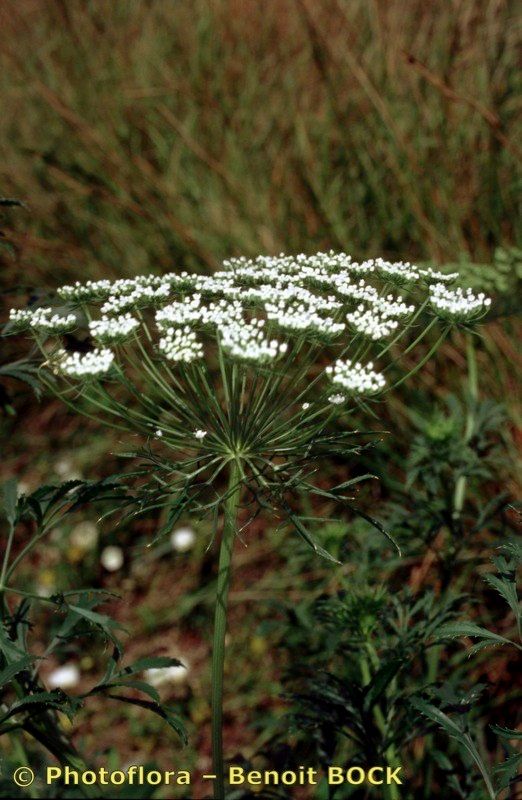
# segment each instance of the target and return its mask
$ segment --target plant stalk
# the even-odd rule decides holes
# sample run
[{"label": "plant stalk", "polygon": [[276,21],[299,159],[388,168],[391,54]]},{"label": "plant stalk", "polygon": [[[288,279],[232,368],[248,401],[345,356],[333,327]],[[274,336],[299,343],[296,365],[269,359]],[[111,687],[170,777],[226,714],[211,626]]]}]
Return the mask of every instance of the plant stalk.
[{"label": "plant stalk", "polygon": [[238,462],[235,460],[231,462],[229,478],[228,493],[225,503],[223,529],[219,558],[214,624],[212,663],[212,686],[211,697],[212,719],[212,752],[214,780],[214,800],[225,800],[225,786],[222,727],[223,721],[223,690],[225,647],[225,639],[227,623],[227,608],[231,574],[231,566],[233,549],[236,532],[236,522],[240,497],[240,468]]},{"label": "plant stalk", "polygon": [[[468,409],[466,418],[465,439],[466,446],[473,436],[475,421],[476,406],[478,398],[478,376],[475,350],[472,335],[468,333],[466,343],[467,366],[468,372]],[[465,498],[467,482],[466,476],[460,476],[457,481],[454,496],[454,503],[453,518],[458,520],[462,514]]]}]

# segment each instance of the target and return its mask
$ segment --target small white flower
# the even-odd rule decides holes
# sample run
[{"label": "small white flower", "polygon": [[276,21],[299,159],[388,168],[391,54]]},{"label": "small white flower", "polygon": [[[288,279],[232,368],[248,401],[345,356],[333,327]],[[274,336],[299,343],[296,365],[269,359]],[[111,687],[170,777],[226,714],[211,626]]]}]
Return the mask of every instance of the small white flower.
[{"label": "small white flower", "polygon": [[79,684],[81,676],[80,672],[76,664],[70,663],[62,666],[58,667],[51,672],[47,678],[47,684],[50,689],[60,689],[64,690],[74,688]]},{"label": "small white flower", "polygon": [[70,536],[70,543],[74,546],[84,550],[89,550],[95,547],[98,540],[99,532],[98,528],[95,523],[88,521],[83,521],[76,525],[72,530]]},{"label": "small white flower", "polygon": [[207,431],[198,429],[199,430],[194,431],[194,437],[200,441],[204,439],[207,434]]},{"label": "small white flower", "polygon": [[302,405],[302,409],[304,410],[308,410],[309,409],[311,404],[308,402],[304,402]]},{"label": "small white flower", "polygon": [[196,539],[194,531],[188,527],[181,527],[171,533],[170,538],[172,549],[178,552],[186,552],[192,548]]},{"label": "small white flower", "polygon": [[122,549],[117,546],[107,546],[102,550],[100,557],[100,562],[105,569],[110,572],[118,571],[123,566],[124,560],[124,555]]},{"label": "small white flower", "polygon": [[156,429],[154,434],[155,438],[159,438],[158,439],[163,437],[163,431],[159,429]]},{"label": "small white flower", "polygon": [[188,668],[184,665],[153,668],[151,668],[145,671],[145,677],[147,682],[158,688],[169,683],[180,683],[185,681],[188,675]]},{"label": "small white flower", "polygon": [[65,456],[57,461],[54,466],[55,471],[60,478],[68,480],[77,480],[81,478],[81,474],[79,471],[74,465],[73,461],[69,457]]}]

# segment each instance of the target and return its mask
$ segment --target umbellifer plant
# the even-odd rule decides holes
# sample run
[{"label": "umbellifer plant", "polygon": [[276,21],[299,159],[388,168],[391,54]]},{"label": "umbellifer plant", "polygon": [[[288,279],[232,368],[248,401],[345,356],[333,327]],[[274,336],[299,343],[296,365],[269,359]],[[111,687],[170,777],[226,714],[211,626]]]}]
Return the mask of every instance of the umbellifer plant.
[{"label": "umbellifer plant", "polygon": [[[144,437],[143,450],[154,468],[139,495],[140,510],[168,506],[167,528],[183,513],[211,514],[216,531],[221,510],[222,516],[212,662],[212,738],[215,798],[225,797],[222,730],[223,671],[228,592],[240,504],[268,510],[289,524],[323,556],[329,555],[317,544],[294,506],[299,494],[316,494],[338,502],[352,503],[345,491],[357,478],[326,490],[316,485],[313,478],[319,459],[353,458],[357,451],[348,416],[356,404],[366,407],[418,370],[429,359],[454,323],[469,325],[485,314],[489,301],[484,295],[447,287],[458,276],[379,259],[356,263],[347,254],[326,254],[231,259],[213,276],[177,273],[126,280],[79,283],[58,289],[59,302],[49,307],[11,311],[11,330],[31,330],[42,353],[41,379],[72,408]],[[88,328],[93,345],[79,353],[63,350],[63,337],[79,327]],[[410,354],[437,324],[441,329],[413,365]],[[406,357],[409,368],[404,375],[397,362]]]}]

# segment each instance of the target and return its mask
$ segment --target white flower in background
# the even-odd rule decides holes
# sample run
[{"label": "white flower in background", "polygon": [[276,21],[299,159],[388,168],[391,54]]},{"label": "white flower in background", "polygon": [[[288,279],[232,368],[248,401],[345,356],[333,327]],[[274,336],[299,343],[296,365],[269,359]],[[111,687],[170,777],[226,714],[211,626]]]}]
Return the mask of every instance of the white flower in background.
[{"label": "white flower in background", "polygon": [[428,283],[450,283],[456,280],[459,276],[458,272],[450,273],[443,273],[432,268],[430,267],[423,269],[419,269],[419,273],[424,279]]},{"label": "white flower in background", "polygon": [[384,276],[392,281],[401,285],[419,280],[421,276],[419,270],[408,262],[390,262],[386,261],[381,258],[377,258],[374,263],[377,270]]},{"label": "white flower in background", "polygon": [[207,431],[198,429],[194,433],[194,437],[200,441],[202,441],[205,437],[207,435]]},{"label": "white flower in background", "polygon": [[112,285],[109,280],[104,279],[97,281],[88,281],[82,284],[78,281],[72,285],[64,285],[57,290],[58,295],[63,299],[67,300],[82,301],[89,301],[97,299],[103,299],[109,296],[111,292]]},{"label": "white flower in background", "polygon": [[96,546],[99,536],[99,531],[97,525],[91,521],[83,521],[76,525],[71,532],[69,541],[73,546],[86,551],[91,550]]},{"label": "white flower in background", "polygon": [[471,289],[464,290],[460,288],[452,289],[447,288],[444,284],[438,283],[430,286],[430,303],[439,316],[451,321],[462,322],[475,319],[483,315],[491,304],[491,299],[481,292],[475,295]]},{"label": "white flower in background", "polygon": [[[383,389],[385,385],[385,380],[383,375],[373,370],[373,362],[363,365],[358,362],[354,363],[349,360],[337,360],[333,366],[327,367],[326,371],[333,383],[339,386],[349,394],[353,394],[368,395],[373,394]],[[330,402],[336,402],[330,398]]]},{"label": "white flower in background", "polygon": [[54,470],[59,477],[65,480],[77,480],[81,479],[81,474],[74,464],[71,458],[64,456],[54,464]]},{"label": "white flower in background", "polygon": [[114,353],[110,350],[106,348],[100,349],[97,348],[84,354],[76,352],[69,354],[64,351],[59,352],[57,360],[54,363],[56,371],[68,377],[78,378],[85,377],[94,377],[105,374],[109,371],[114,361]]},{"label": "white flower in background", "polygon": [[124,560],[124,555],[122,549],[117,546],[110,545],[103,549],[100,556],[100,562],[105,569],[110,572],[118,571],[123,566]]},{"label": "white flower in background", "polygon": [[156,429],[154,434],[155,438],[157,438],[159,439],[163,437],[163,431],[160,429]]},{"label": "white flower in background", "polygon": [[148,285],[138,285],[134,280],[132,290],[128,293],[113,293],[100,308],[103,315],[117,314],[135,308],[139,308],[150,303],[155,303],[166,299],[171,292],[170,285],[166,283],[158,286]]},{"label": "white flower in background", "polygon": [[184,665],[177,666],[173,666],[154,668],[149,669],[145,671],[145,675],[146,681],[157,688],[165,685],[171,683],[175,684],[184,682],[187,678],[188,674],[188,668]]},{"label": "white flower in background", "polygon": [[73,663],[69,663],[56,668],[48,675],[46,683],[50,689],[60,689],[65,690],[73,688],[79,684],[81,676],[80,671],[77,665]]},{"label": "white flower in background", "polygon": [[139,326],[140,322],[129,313],[123,315],[115,318],[111,318],[104,316],[98,320],[94,320],[89,323],[89,329],[92,336],[96,341],[102,344],[108,344],[122,342],[126,340]]},{"label": "white flower in background", "polygon": [[180,552],[187,552],[192,548],[196,540],[195,532],[190,527],[182,527],[173,531],[170,536],[170,542],[173,550]]},{"label": "white flower in background", "polygon": [[311,404],[308,402],[304,402],[302,405],[302,409],[304,410],[308,410],[309,409]]}]

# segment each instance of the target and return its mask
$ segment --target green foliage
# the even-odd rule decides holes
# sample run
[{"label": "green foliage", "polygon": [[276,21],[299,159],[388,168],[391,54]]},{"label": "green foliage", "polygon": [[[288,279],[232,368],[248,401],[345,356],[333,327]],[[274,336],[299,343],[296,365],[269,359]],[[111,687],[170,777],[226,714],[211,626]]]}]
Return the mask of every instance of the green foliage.
[{"label": "green foliage", "polygon": [[[62,730],[58,712],[73,720],[90,699],[98,695],[146,709],[162,718],[182,740],[186,741],[184,728],[176,712],[163,704],[156,689],[145,681],[135,677],[145,670],[181,665],[177,659],[162,657],[144,658],[122,667],[123,647],[118,634],[123,627],[99,608],[110,599],[109,592],[97,589],[73,589],[49,596],[35,594],[17,587],[14,577],[21,564],[44,539],[50,529],[76,510],[89,503],[122,502],[123,491],[119,481],[109,479],[95,482],[69,481],[58,486],[44,486],[32,493],[18,498],[16,480],[3,483],[2,514],[8,526],[0,586],[1,613],[0,628],[0,693],[3,701],[0,716],[0,736],[25,731],[31,734],[47,752],[65,764],[78,766],[85,763]],[[58,688],[48,692],[38,670],[43,659],[52,658],[58,660],[71,648],[83,646],[90,639],[100,639],[111,646],[107,653],[105,674],[87,691],[70,694]],[[43,615],[47,619],[49,641],[42,655],[36,655],[32,649],[32,634],[34,623]],[[29,536],[21,536],[22,528],[31,530]]]},{"label": "green foliage", "polygon": [[519,643],[479,626],[472,622],[458,622],[443,628],[440,635],[453,638],[464,637],[479,640],[469,651],[470,655],[489,646],[496,646],[509,645],[522,651],[522,608],[517,589],[522,561],[522,541],[513,541],[498,547],[501,555],[493,557],[492,561],[497,570],[497,574],[487,574],[484,579],[488,585],[496,591],[509,606],[513,614],[519,639]]},{"label": "green foliage", "polygon": [[138,273],[150,265],[161,270],[177,264],[210,266],[231,253],[275,252],[333,245],[366,255],[383,252],[448,261],[470,258],[490,262],[493,248],[520,246],[518,157],[519,78],[515,5],[465,1],[455,9],[445,6],[436,14],[420,0],[405,4],[396,0],[375,8],[360,0],[348,3],[293,2],[261,3],[209,2],[85,3],[73,15],[65,4],[42,0],[35,20],[28,4],[12,3],[2,25],[0,88],[10,113],[4,115],[0,128],[4,189],[32,202],[31,235],[26,246],[31,260],[55,282],[56,274],[94,277]]}]

